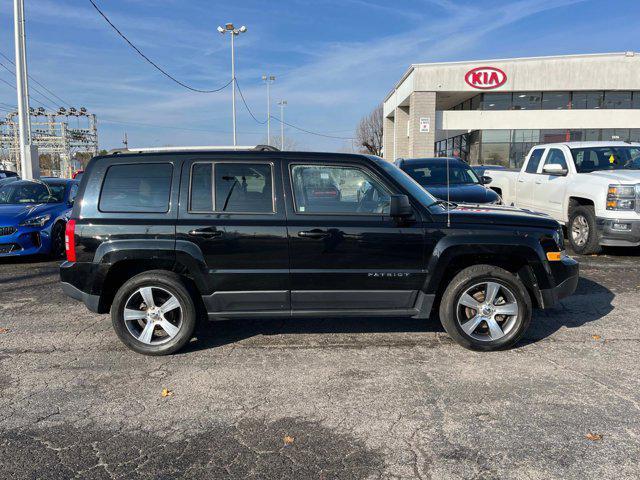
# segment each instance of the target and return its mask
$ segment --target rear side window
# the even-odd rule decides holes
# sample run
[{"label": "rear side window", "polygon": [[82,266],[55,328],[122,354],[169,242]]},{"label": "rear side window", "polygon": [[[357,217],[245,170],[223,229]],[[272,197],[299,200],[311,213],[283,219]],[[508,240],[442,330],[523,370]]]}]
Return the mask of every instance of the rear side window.
[{"label": "rear side window", "polygon": [[123,213],[133,212],[138,213],[166,213],[169,209],[171,184],[173,171],[172,165],[168,163],[145,163],[141,164],[115,165],[108,168],[103,185],[99,203],[99,209],[104,212]]},{"label": "rear side window", "polygon": [[191,177],[190,204],[190,211],[198,212],[258,213],[274,213],[272,170],[272,164],[261,163],[216,162],[218,163],[196,163],[192,166]]},{"label": "rear side window", "polygon": [[544,149],[535,149],[531,154],[525,170],[526,173],[537,173],[537,170],[544,152]]}]

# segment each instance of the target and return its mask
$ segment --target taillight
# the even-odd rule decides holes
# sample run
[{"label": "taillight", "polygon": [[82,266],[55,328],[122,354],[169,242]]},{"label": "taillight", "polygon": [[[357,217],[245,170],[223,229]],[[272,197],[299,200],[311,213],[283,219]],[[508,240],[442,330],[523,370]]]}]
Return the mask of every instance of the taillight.
[{"label": "taillight", "polygon": [[72,262],[76,262],[75,237],[75,232],[76,220],[69,220],[66,225],[65,234],[65,249],[66,253],[67,261]]}]

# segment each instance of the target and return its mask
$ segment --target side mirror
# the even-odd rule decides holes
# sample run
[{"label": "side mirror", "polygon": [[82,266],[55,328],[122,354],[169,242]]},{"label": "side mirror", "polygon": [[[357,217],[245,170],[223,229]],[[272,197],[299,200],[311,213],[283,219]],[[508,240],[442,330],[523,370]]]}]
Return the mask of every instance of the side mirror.
[{"label": "side mirror", "polygon": [[568,170],[563,167],[559,164],[548,164],[543,167],[543,173],[550,175],[557,176],[563,176],[567,175],[568,171]]},{"label": "side mirror", "polygon": [[413,216],[413,210],[409,201],[408,195],[391,195],[390,202],[390,216],[396,218],[407,218]]},{"label": "side mirror", "polygon": [[492,177],[484,175],[483,175],[480,180],[481,180],[482,184],[490,184],[492,181],[493,180]]}]

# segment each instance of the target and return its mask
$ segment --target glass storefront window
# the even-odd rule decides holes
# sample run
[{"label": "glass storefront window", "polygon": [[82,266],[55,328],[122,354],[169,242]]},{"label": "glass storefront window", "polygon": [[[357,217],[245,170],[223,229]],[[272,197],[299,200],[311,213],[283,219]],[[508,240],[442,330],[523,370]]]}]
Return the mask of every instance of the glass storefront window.
[{"label": "glass storefront window", "polygon": [[484,164],[509,166],[510,143],[482,143],[481,152],[482,163]]},{"label": "glass storefront window", "polygon": [[633,92],[632,108],[636,109],[640,109],[640,91]]},{"label": "glass storefront window", "polygon": [[569,92],[543,92],[542,99],[542,110],[565,109],[569,108],[571,96]]},{"label": "glass storefront window", "polygon": [[[479,110],[481,105],[481,101],[482,99],[481,95],[475,95],[471,100],[471,110]],[[640,101],[640,96],[639,99]]]},{"label": "glass storefront window", "polygon": [[487,93],[483,95],[483,99],[482,103],[483,107],[483,110],[508,110],[511,108],[512,94],[510,93]]},{"label": "glass storefront window", "polygon": [[629,137],[629,129],[602,129],[601,132],[601,140],[606,141],[628,141]]},{"label": "glass storefront window", "polygon": [[511,130],[483,130],[482,133],[482,143],[490,143],[511,142]]},{"label": "glass storefront window", "polygon": [[541,108],[541,99],[542,97],[541,92],[513,92],[512,108],[515,110],[532,110]]},{"label": "glass storefront window", "polygon": [[629,137],[629,141],[634,142],[640,142],[640,129],[631,129],[630,132]]},{"label": "glass storefront window", "polygon": [[540,136],[540,130],[513,130],[513,136],[512,141],[516,143],[521,142],[526,142],[530,143],[534,142],[539,142]]},{"label": "glass storefront window", "polygon": [[598,109],[602,108],[604,99],[604,92],[593,91],[595,92],[574,92],[572,96],[572,109]]},{"label": "glass storefront window", "polygon": [[605,92],[604,99],[604,108],[609,109],[626,109],[631,108],[632,100],[632,93],[623,91],[609,91]]}]

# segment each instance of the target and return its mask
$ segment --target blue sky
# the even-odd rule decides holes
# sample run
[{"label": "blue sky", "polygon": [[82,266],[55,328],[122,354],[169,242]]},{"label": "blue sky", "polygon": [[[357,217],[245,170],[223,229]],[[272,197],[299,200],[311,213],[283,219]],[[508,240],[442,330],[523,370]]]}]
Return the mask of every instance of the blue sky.
[{"label": "blue sky", "polygon": [[[229,39],[218,34],[214,28],[229,21],[249,28],[237,41],[237,80],[257,118],[266,118],[266,90],[259,77],[266,72],[278,76],[272,90],[274,103],[280,98],[288,100],[286,120],[301,127],[341,137],[351,137],[358,120],[378,104],[411,63],[635,50],[640,52],[640,3],[636,0],[521,0],[513,2],[473,0],[274,0],[270,1],[144,0],[95,0],[115,24],[151,58],[183,82],[205,90],[226,84],[230,75]],[[30,74],[62,98],[98,114],[101,148],[118,148],[125,130],[132,145],[184,145],[227,144],[231,143],[230,90],[212,94],[192,93],[174,84],[142,60],[108,26],[86,0],[25,0]],[[287,128],[287,133],[300,149],[341,150],[350,148],[351,141],[309,135]],[[266,127],[255,123],[238,102],[239,144],[259,144],[266,140]],[[0,2],[0,51],[13,59],[12,1]],[[15,92],[0,82],[0,103],[15,104]],[[13,83],[10,73],[0,67],[0,78]]]}]

